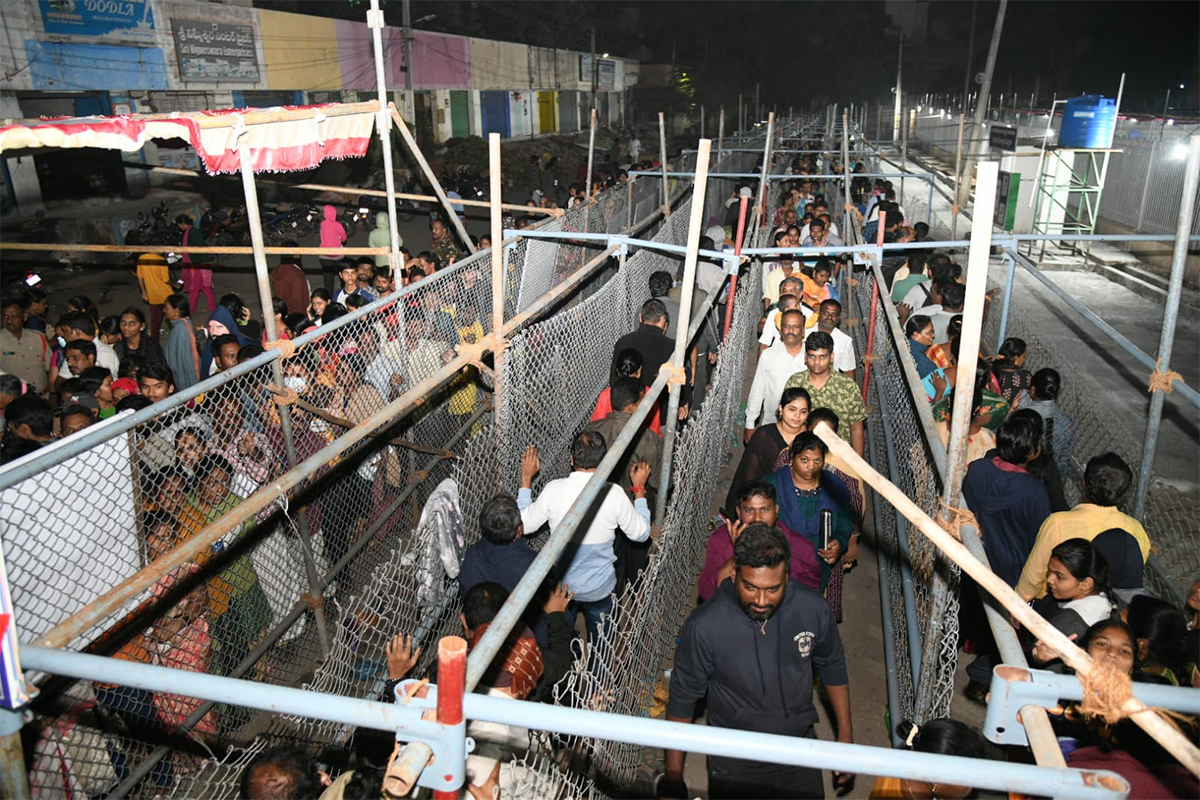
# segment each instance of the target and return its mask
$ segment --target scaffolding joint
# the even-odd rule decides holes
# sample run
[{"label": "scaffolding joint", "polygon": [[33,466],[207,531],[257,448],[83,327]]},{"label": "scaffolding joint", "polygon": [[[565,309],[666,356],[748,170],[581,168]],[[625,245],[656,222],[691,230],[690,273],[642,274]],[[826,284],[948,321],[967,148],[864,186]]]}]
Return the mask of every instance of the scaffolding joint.
[{"label": "scaffolding joint", "polygon": [[[437,686],[420,680],[405,680],[397,683],[394,689],[396,714],[406,722],[406,730],[397,732],[397,754],[388,766],[385,782],[407,794],[416,785],[440,792],[459,792],[466,780],[466,758],[474,749],[474,740],[466,735],[466,718],[455,724],[446,724],[435,721],[437,706]],[[430,764],[437,764],[437,769],[425,769]],[[426,756],[426,746],[432,755]],[[413,747],[413,742],[424,746]]]}]

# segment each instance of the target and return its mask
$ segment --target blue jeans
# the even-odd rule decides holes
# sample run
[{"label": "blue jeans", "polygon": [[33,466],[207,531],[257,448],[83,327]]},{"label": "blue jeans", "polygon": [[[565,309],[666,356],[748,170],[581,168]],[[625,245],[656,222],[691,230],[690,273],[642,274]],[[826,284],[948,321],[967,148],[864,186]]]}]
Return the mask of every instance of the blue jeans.
[{"label": "blue jeans", "polygon": [[598,637],[598,629],[602,619],[611,616],[613,606],[612,595],[610,594],[599,600],[591,601],[572,601],[573,611],[571,617],[573,621],[579,612],[584,613],[585,623],[589,645],[594,645]]}]

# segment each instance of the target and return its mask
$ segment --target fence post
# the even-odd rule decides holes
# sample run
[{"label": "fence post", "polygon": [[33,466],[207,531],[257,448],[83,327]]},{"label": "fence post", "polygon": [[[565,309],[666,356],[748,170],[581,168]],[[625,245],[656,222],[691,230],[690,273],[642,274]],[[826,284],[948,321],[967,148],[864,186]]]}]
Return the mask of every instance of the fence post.
[{"label": "fence post", "polygon": [[[380,108],[376,122],[381,143],[390,234],[390,244],[389,261],[395,286],[403,286],[403,260],[399,254],[400,242],[397,220],[397,202],[395,188],[390,130],[391,125],[388,117],[386,83],[384,68],[384,56],[382,42],[382,31],[385,25],[383,13],[379,7],[379,0],[371,0],[371,8],[368,12],[368,26],[372,32],[375,69],[377,84],[378,100]],[[409,91],[406,95],[406,101],[411,99]],[[411,31],[405,31],[405,35],[411,37]]]},{"label": "fence post", "polygon": [[998,352],[999,347],[1005,340],[1015,277],[1015,259],[1010,252],[1006,249],[1003,256],[1007,266],[1007,276],[1004,291],[1004,296],[998,334],[995,346]]},{"label": "fence post", "polygon": [[763,165],[756,198],[756,212],[759,216],[759,226],[766,226],[767,191],[768,181],[767,177],[770,173],[771,150],[773,143],[773,139],[775,120],[775,113],[771,112],[768,118],[768,124],[764,148]]},{"label": "fence post", "polygon": [[[941,519],[948,520],[958,505],[966,457],[967,436],[969,432],[975,376],[974,361],[964,356],[963,365],[970,364],[970,368],[959,368],[955,381],[950,435],[947,450],[946,472],[943,486]],[[991,224],[982,223],[973,226],[967,272],[967,284],[960,352],[966,355],[979,352],[992,232]],[[921,681],[917,691],[914,722],[922,723],[941,711],[934,708],[938,670],[940,631],[953,591],[946,574],[936,570],[933,580],[932,612],[928,619],[920,672]],[[988,220],[992,218],[998,175],[998,162],[980,163],[977,167],[974,220]]]},{"label": "fence post", "polygon": [[1195,210],[1197,188],[1200,183],[1200,135],[1192,135],[1189,140],[1187,160],[1184,171],[1184,185],[1180,204],[1164,320],[1155,371],[1152,375],[1151,399],[1144,444],[1133,508],[1133,516],[1143,520],[1165,397],[1164,386],[1155,387],[1153,380],[1169,373],[1190,234]]},{"label": "fence post", "polygon": [[[712,140],[700,139],[695,168],[695,180],[688,233],[677,328],[671,365],[676,377],[683,372],[688,341],[692,303],[695,288],[699,243],[704,221],[707,180]],[[667,414],[663,421],[663,448],[655,519],[662,525],[665,515],[678,421],[678,415],[682,382],[672,379],[669,383],[669,397]],[[734,301],[730,295],[729,304]]]},{"label": "fence post", "polygon": [[[873,282],[871,310],[871,314],[868,324],[868,332],[864,362],[862,390],[864,404],[867,399],[871,366],[874,356],[874,336],[880,289],[877,282]],[[878,218],[876,247],[881,248],[884,240],[887,211],[880,210]],[[883,250],[878,248],[876,252],[881,264]]]},{"label": "fence post", "polygon": [[[505,249],[503,245],[503,228],[501,204],[502,184],[500,133],[492,132],[488,136],[489,152],[489,173],[491,209],[490,220],[492,283],[492,335],[499,340],[504,323],[504,312],[507,278],[505,267]],[[499,345],[494,349],[493,417],[497,434],[497,443],[502,453],[505,426],[499,423],[502,400],[502,370],[505,348]]]},{"label": "fence post", "polygon": [[746,220],[749,198],[748,194],[742,194],[740,198],[738,225],[735,237],[735,246],[734,251],[735,259],[733,268],[728,270],[730,274],[730,287],[726,307],[726,311],[723,329],[722,341],[727,339],[731,326],[737,282],[737,274],[740,263],[740,256],[744,241]]},{"label": "fence post", "polygon": [[1138,212],[1137,222],[1135,226],[1135,231],[1142,231],[1146,205],[1148,198],[1149,192],[1157,166],[1156,159],[1159,141],[1154,139],[1151,143],[1149,158],[1146,165],[1143,187]]},{"label": "fence post", "polygon": [[[467,650],[467,643],[462,637],[448,636],[441,639],[438,646],[438,688],[436,706],[437,722],[444,726],[460,725],[464,719],[463,705],[465,690],[465,681]],[[460,787],[456,787],[452,790],[433,790],[434,800],[458,800]],[[499,134],[491,133],[489,139],[495,137],[498,146]]]},{"label": "fence post", "polygon": [[665,125],[665,117],[664,112],[659,112],[660,152],[660,168],[662,176],[661,194],[663,207],[665,216],[669,216],[669,190],[667,172],[667,155]]},{"label": "fence post", "polygon": [[28,800],[30,796],[30,789],[21,740],[21,732],[24,722],[24,709],[0,709],[0,796],[17,800]]},{"label": "fence post", "polygon": [[[254,251],[253,258],[262,308],[264,329],[269,343],[278,341],[271,287],[267,266],[259,208],[249,145],[243,137],[238,145],[241,176],[245,199],[248,226]],[[323,659],[328,655],[329,645],[321,591],[307,518],[307,510],[303,510],[297,517],[299,537],[310,597],[314,605],[314,615]],[[293,470],[298,462],[290,408],[285,404],[278,404],[281,431],[289,470]],[[282,362],[281,358],[271,361],[272,379],[277,387],[284,387]]]}]

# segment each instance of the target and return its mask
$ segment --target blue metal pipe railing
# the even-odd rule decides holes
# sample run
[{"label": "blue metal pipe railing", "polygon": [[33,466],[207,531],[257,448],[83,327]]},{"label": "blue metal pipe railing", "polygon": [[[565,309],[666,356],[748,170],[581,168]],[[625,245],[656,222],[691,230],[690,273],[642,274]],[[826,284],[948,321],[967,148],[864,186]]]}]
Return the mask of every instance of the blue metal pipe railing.
[{"label": "blue metal pipe railing", "polygon": [[[1157,369],[1156,360],[1137,346],[1100,317],[1052,281],[1025,256],[1013,249],[1008,252],[1019,265],[1101,332],[1142,364],[1152,370]],[[1200,393],[1190,387],[1181,378],[1176,378],[1172,385],[1175,391],[1185,398],[1194,406],[1200,408]]]},{"label": "blue metal pipe railing", "polygon": [[[691,752],[814,768],[830,768],[872,775],[881,773],[907,779],[1052,797],[1119,798],[1128,793],[1128,784],[1119,775],[1105,771],[1050,769],[1021,764],[980,760],[656,720],[468,693],[464,698],[465,718],[578,736],[628,742],[648,747],[681,749]],[[419,717],[420,710],[400,705],[337,696],[114,659],[27,645],[21,649],[23,665],[29,669],[157,692],[166,692],[256,709],[332,721],[436,741],[446,741],[462,732]],[[446,770],[459,770],[459,765],[447,765]]]}]

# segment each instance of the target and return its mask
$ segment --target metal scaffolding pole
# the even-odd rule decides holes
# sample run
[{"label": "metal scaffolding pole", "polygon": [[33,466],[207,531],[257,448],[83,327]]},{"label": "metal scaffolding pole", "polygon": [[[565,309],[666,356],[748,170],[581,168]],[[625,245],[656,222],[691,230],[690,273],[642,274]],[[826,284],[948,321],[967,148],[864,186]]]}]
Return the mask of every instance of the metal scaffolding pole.
[{"label": "metal scaffolding pole", "polygon": [[659,121],[660,145],[660,167],[662,178],[661,195],[662,193],[662,205],[665,213],[669,214],[669,188],[667,174],[667,155],[665,125],[665,113],[660,111],[658,115]]},{"label": "metal scaffolding pole", "polygon": [[[1200,184],[1200,135],[1192,135],[1189,140],[1187,158],[1184,170],[1184,183],[1177,224],[1165,312],[1154,377],[1158,378],[1169,373],[1187,255],[1189,236],[1194,218],[1197,189]],[[1134,501],[1133,514],[1136,518],[1144,519],[1146,503],[1160,429],[1166,386],[1155,387],[1153,383],[1145,438]]]},{"label": "metal scaffolding pole", "polygon": [[[250,149],[243,138],[238,144],[241,176],[247,215],[247,221],[254,253],[253,257],[263,313],[263,322],[268,342],[278,341],[270,280],[264,247],[264,242]],[[297,516],[300,542],[310,594],[314,604],[317,631],[323,659],[328,654],[329,644],[320,586],[314,557],[306,510]],[[284,440],[288,469],[293,470],[298,462],[290,407],[279,403],[280,428]],[[276,386],[284,387],[282,358],[271,361],[272,378]]]},{"label": "metal scaffolding pole", "polygon": [[[371,0],[371,8],[368,12],[368,26],[372,32],[378,98],[380,107],[376,124],[381,143],[390,235],[390,246],[389,261],[395,286],[401,286],[403,262],[399,253],[400,241],[397,223],[397,211],[390,129],[387,108],[387,96],[382,39],[382,30],[385,26],[383,13],[379,7],[379,0]],[[411,48],[406,39],[411,37],[411,30],[405,27],[406,43],[406,83],[411,80],[410,58]],[[411,98],[411,89],[405,93],[407,103]],[[409,5],[405,2],[406,12]]]}]

